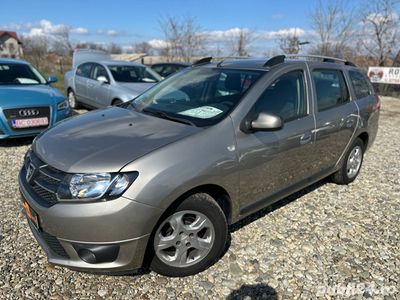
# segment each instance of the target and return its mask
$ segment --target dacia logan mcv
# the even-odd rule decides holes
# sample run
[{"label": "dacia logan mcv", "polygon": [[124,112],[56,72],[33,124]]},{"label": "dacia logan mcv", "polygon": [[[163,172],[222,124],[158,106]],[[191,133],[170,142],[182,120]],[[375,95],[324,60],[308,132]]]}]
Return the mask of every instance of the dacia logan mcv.
[{"label": "dacia logan mcv", "polygon": [[60,123],[36,138],[20,172],[19,181],[25,212],[33,234],[47,254],[50,263],[87,271],[128,272],[147,264],[153,271],[170,276],[186,276],[202,271],[217,261],[224,251],[229,225],[268,205],[330,175],[337,184],[348,184],[355,179],[361,168],[364,153],[373,142],[377,134],[380,102],[365,74],[349,62],[323,57],[308,57],[296,58],[277,56],[266,61],[250,59],[213,62],[209,57],[159,83],[133,100],[118,106],[94,111]]}]

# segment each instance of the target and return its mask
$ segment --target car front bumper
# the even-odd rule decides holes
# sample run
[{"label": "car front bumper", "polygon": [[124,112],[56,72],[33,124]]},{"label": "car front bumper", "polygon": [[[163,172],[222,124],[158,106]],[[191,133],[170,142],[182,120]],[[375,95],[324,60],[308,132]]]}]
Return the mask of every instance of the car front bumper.
[{"label": "car front bumper", "polygon": [[[29,204],[29,209],[33,210],[38,216],[38,227],[28,218],[28,223],[34,236],[46,253],[50,263],[78,270],[95,272],[122,273],[133,271],[142,267],[149,238],[153,227],[163,212],[161,209],[146,205],[123,197],[110,201],[86,203],[70,203],[60,202],[49,207],[42,206],[36,195],[31,189],[26,179],[26,174],[24,166],[19,175],[19,181],[22,200]],[[23,211],[27,214],[25,207]],[[96,259],[92,261],[93,255]]]}]

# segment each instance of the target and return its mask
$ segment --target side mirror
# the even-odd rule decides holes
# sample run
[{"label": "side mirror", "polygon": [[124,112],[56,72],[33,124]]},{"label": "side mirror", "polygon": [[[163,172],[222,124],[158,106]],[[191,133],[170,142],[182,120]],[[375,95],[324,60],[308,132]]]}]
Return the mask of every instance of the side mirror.
[{"label": "side mirror", "polygon": [[104,76],[99,76],[98,78],[97,76],[97,81],[98,81],[103,84],[105,84],[109,83],[108,79]]},{"label": "side mirror", "polygon": [[282,118],[274,114],[265,112],[260,112],[256,118],[252,122],[251,120],[250,126],[253,131],[269,131],[278,130],[282,128],[283,127],[283,123]]},{"label": "side mirror", "polygon": [[54,83],[58,81],[57,77],[53,75],[50,75],[47,79],[47,83]]}]

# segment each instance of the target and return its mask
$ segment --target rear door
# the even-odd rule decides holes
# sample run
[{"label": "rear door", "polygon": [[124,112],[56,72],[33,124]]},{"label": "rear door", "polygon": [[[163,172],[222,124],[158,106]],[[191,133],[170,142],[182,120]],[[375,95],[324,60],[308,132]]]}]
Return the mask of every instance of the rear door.
[{"label": "rear door", "polygon": [[[110,78],[107,71],[104,66],[96,63],[92,66],[90,78],[88,80],[87,90],[88,92],[88,96],[90,99],[92,106],[99,107],[105,107],[111,104],[110,93]],[[97,79],[101,76],[105,77],[109,81],[106,83],[101,82]]]},{"label": "rear door", "polygon": [[90,104],[89,101],[90,103],[88,96],[87,86],[90,75],[91,69],[93,64],[91,63],[84,63],[78,67],[76,71],[74,81],[75,79],[75,91],[76,97],[78,101],[83,103]]},{"label": "rear door", "polygon": [[344,152],[354,133],[358,122],[358,108],[355,102],[351,100],[348,86],[346,82],[343,70],[340,68],[329,68],[324,66],[311,69],[311,75],[313,82],[315,98],[315,114],[316,118],[315,143],[318,159],[314,161],[314,167],[322,171],[334,168]]}]

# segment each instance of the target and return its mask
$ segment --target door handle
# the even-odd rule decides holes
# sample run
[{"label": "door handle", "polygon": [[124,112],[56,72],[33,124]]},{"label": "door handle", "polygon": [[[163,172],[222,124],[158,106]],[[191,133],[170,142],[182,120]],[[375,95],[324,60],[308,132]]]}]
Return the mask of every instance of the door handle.
[{"label": "door handle", "polygon": [[306,144],[310,142],[311,142],[312,138],[312,134],[310,133],[305,134],[301,135],[300,140],[300,144]]}]

